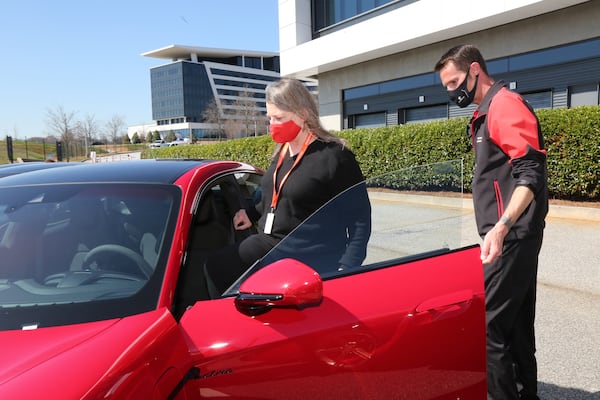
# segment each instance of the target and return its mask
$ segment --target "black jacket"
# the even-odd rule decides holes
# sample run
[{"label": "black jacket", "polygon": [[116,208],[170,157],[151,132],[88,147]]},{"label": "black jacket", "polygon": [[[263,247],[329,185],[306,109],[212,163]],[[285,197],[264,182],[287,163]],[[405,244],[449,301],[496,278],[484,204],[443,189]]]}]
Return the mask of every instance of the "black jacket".
[{"label": "black jacket", "polygon": [[468,129],[475,153],[475,169],[472,187],[475,213],[478,231],[482,237],[497,223],[510,199],[515,187],[523,185],[529,187],[534,192],[534,200],[515,223],[505,240],[512,240],[530,237],[541,237],[545,224],[544,220],[548,210],[548,197],[546,152],[538,119],[530,106],[520,95],[507,89],[502,81],[498,81],[490,89],[475,112]]},{"label": "black jacket", "polygon": [[[274,244],[294,231],[287,239],[287,243],[279,244],[279,252],[274,253],[274,257],[282,258],[284,253],[308,264],[319,272],[332,267],[361,265],[366,255],[366,248],[371,229],[371,210],[363,175],[353,153],[338,143],[316,140],[311,143],[302,159],[292,172],[283,187],[277,206],[271,235],[263,234],[266,217],[269,211],[273,192],[273,176],[277,157],[271,164],[264,175],[261,183],[262,197],[255,210],[250,210],[249,215],[253,220],[258,219],[259,234],[264,241]],[[292,157],[286,156],[277,175],[277,186],[285,174],[291,168],[296,156]],[[326,212],[313,214],[329,201],[341,194],[334,204],[329,204]],[[302,223],[301,229],[296,228]]]}]

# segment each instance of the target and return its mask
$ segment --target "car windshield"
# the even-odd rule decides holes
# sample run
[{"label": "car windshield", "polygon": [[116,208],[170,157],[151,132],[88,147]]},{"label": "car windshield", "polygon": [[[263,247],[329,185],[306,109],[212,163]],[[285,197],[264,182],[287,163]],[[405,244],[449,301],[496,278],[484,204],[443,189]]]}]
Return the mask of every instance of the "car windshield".
[{"label": "car windshield", "polygon": [[172,237],[181,190],[171,185],[145,184],[95,184],[58,184],[4,187],[0,188],[0,313],[0,329],[21,329],[69,324],[121,317],[146,311],[156,307],[168,249],[165,238]]},{"label": "car windshield", "polygon": [[225,294],[230,295],[236,294],[242,282],[250,275],[262,267],[280,259],[289,258],[300,260],[318,272],[323,279],[330,279],[344,274],[394,265],[473,244],[473,235],[463,231],[463,220],[471,214],[465,206],[462,192],[463,172],[462,159],[400,170],[369,179],[352,187],[334,198],[308,218],[265,256],[251,267]]}]

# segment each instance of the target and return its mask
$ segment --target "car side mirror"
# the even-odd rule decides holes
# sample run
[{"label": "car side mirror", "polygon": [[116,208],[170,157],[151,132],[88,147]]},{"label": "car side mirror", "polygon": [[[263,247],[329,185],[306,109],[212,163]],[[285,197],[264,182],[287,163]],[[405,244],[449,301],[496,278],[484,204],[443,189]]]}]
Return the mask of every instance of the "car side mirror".
[{"label": "car side mirror", "polygon": [[271,308],[292,308],[299,309],[320,304],[323,297],[323,287],[321,278],[318,273],[308,266],[297,260],[286,258],[265,266],[253,274],[240,286],[239,293],[234,301],[237,309],[245,315],[254,316],[268,312]]}]

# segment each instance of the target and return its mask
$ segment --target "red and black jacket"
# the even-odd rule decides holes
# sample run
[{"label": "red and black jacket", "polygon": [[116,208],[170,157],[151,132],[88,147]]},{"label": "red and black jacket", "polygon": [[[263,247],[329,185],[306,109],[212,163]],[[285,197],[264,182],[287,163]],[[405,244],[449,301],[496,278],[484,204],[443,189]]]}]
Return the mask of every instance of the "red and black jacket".
[{"label": "red and black jacket", "polygon": [[541,237],[545,224],[544,220],[548,210],[548,198],[546,152],[539,122],[530,105],[518,94],[507,89],[502,81],[498,81],[491,87],[474,114],[468,129],[475,153],[475,168],[472,187],[475,215],[479,234],[483,237],[500,220],[516,186],[528,186],[534,192],[534,200],[515,223],[505,240],[513,240],[531,237]]}]

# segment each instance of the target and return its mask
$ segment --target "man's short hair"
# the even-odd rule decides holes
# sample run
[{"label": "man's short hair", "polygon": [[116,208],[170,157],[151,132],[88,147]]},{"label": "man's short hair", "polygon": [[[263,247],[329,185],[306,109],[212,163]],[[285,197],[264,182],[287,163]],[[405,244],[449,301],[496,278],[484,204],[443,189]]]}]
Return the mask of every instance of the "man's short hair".
[{"label": "man's short hair", "polygon": [[478,62],[485,74],[488,74],[486,63],[479,49],[473,45],[459,45],[452,48],[445,53],[435,65],[435,72],[439,72],[443,68],[450,62],[453,62],[459,70],[466,72],[471,64],[471,63]]}]

